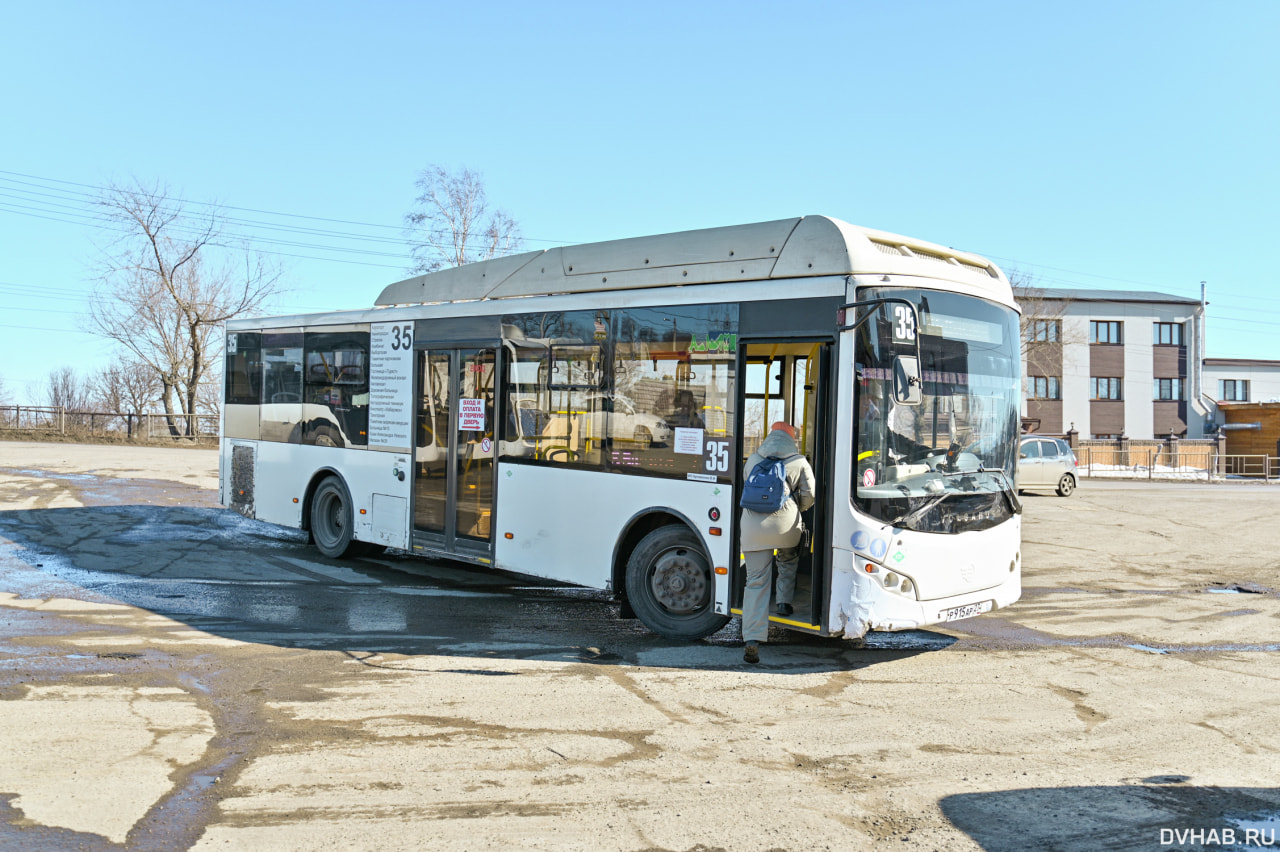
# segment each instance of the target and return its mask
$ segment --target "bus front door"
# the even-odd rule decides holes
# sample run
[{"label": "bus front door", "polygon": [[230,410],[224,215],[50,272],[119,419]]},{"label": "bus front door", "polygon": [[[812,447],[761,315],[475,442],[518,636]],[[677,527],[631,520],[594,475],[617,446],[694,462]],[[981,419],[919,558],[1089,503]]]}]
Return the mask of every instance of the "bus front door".
[{"label": "bus front door", "polygon": [[494,348],[473,349],[427,349],[418,351],[416,379],[417,421],[414,456],[414,524],[413,547],[415,551],[446,553],[488,564],[492,556],[491,534],[495,487],[497,354]]},{"label": "bus front door", "polygon": [[[782,420],[796,427],[798,434],[797,447],[814,469],[817,493],[814,507],[802,514],[805,525],[811,532],[808,545],[801,550],[792,614],[781,615],[771,597],[770,620],[787,628],[823,634],[822,620],[829,586],[830,539],[831,447],[834,424],[832,420],[830,342],[823,340],[748,340],[741,357],[738,435],[742,436],[740,467],[769,434],[771,423]],[[732,612],[740,613],[745,568],[735,577]]]}]

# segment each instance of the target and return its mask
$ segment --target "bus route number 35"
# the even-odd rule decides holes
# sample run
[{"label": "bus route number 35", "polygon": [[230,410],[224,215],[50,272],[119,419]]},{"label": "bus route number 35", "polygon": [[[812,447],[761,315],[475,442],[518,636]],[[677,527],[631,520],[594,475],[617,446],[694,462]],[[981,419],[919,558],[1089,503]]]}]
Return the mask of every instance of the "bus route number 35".
[{"label": "bus route number 35", "polygon": [[710,473],[725,474],[729,472],[730,457],[729,440],[710,439],[705,441],[703,458],[704,464],[704,470]]},{"label": "bus route number 35", "polygon": [[409,324],[404,325],[397,325],[392,327],[392,335],[391,350],[409,350],[413,348],[413,326]]}]

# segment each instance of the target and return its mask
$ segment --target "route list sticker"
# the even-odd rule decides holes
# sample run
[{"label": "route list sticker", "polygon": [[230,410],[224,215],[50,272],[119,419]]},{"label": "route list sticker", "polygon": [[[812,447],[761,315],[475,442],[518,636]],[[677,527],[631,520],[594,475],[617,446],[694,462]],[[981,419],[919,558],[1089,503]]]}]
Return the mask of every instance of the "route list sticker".
[{"label": "route list sticker", "polygon": [[412,413],[413,322],[371,324],[370,349],[370,385],[368,447],[372,449],[408,452],[412,444]]}]

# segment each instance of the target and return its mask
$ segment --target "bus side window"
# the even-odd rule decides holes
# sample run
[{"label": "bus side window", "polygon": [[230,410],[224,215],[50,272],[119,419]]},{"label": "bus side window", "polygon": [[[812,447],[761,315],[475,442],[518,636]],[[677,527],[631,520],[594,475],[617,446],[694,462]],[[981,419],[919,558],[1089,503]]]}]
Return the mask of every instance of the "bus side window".
[{"label": "bus side window", "polygon": [[266,331],[262,335],[263,381],[263,400],[260,409],[260,440],[286,443],[301,443],[301,433],[303,402],[303,336],[301,332],[287,331]]},{"label": "bus side window", "polygon": [[606,361],[607,341],[600,336],[608,321],[594,312],[556,312],[545,314],[511,315],[503,318],[504,342],[508,366],[506,380],[508,410],[500,448],[502,459],[546,464],[601,465],[608,439],[605,430],[605,410],[608,400]]},{"label": "bus side window", "polygon": [[327,446],[363,446],[367,444],[369,383],[369,331],[363,329],[354,331],[332,332],[307,332],[305,338],[305,383],[302,443]]},{"label": "bus side window", "polygon": [[686,305],[672,308],[636,308],[614,312],[617,335],[613,348],[613,406],[606,425],[610,441],[609,467],[615,471],[638,470],[684,479],[689,474],[732,479],[735,473],[728,457],[733,438],[734,367],[737,356],[737,305]]},{"label": "bus side window", "polygon": [[228,438],[257,439],[259,435],[259,411],[262,395],[263,368],[261,354],[261,335],[256,332],[231,332],[227,338],[227,360],[225,372],[224,411],[225,416],[224,433]]}]

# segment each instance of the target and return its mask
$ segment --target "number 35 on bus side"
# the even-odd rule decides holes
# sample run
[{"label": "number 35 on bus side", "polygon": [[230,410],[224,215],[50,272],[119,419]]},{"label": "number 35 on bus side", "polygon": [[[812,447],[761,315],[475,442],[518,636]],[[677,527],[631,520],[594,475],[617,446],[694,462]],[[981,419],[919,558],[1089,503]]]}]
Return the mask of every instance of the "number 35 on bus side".
[{"label": "number 35 on bus side", "polygon": [[730,457],[729,440],[710,439],[705,442],[704,451],[704,468],[708,473],[725,474],[729,472]]}]

